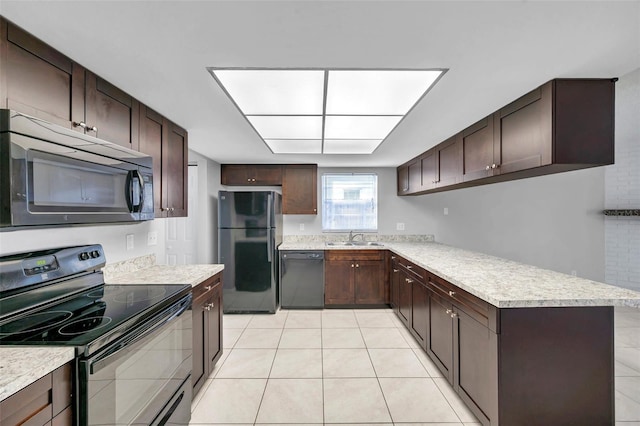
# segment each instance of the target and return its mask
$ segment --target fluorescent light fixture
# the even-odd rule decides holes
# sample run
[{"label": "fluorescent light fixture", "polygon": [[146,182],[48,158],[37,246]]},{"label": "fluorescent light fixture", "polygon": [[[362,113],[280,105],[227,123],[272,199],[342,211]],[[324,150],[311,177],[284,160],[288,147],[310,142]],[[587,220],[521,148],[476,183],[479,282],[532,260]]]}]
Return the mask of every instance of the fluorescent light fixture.
[{"label": "fluorescent light fixture", "polygon": [[326,115],[338,114],[345,115],[349,114],[360,115],[405,115],[416,103],[439,76],[441,71],[426,70],[422,71],[390,70],[351,70],[339,71],[329,70],[328,76]]},{"label": "fluorescent light fixture", "polygon": [[388,136],[444,73],[443,69],[427,70],[423,69],[401,70],[281,69],[250,69],[208,68],[212,75],[260,136],[274,153],[371,154]]},{"label": "fluorescent light fixture", "polygon": [[324,71],[320,70],[214,70],[214,75],[234,101],[243,114],[248,115],[323,115]]},{"label": "fluorescent light fixture", "polygon": [[275,154],[322,154],[322,139],[310,140],[282,139],[265,139],[264,141]]},{"label": "fluorescent light fixture", "polygon": [[326,154],[371,154],[382,141],[382,139],[372,140],[343,140],[325,139],[323,152]]},{"label": "fluorescent light fixture", "polygon": [[246,117],[263,139],[322,139],[322,116],[252,116],[250,115]]},{"label": "fluorescent light fixture", "polygon": [[383,140],[399,122],[403,116],[327,116],[325,120],[325,139],[378,139]]}]

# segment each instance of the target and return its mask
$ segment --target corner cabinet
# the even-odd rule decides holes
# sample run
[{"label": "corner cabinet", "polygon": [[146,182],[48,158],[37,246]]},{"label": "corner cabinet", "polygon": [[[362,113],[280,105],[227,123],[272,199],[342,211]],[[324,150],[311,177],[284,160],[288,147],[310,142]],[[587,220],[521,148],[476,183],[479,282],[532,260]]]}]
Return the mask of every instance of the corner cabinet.
[{"label": "corner cabinet", "polygon": [[223,348],[222,333],[223,318],[222,295],[222,273],[218,273],[193,288],[192,314],[193,318],[193,358],[192,381],[194,395],[199,391],[213,370],[217,361],[221,357]]},{"label": "corner cabinet", "polygon": [[0,402],[0,426],[28,425],[37,426],[72,426],[74,417],[73,408],[73,381],[74,361],[62,366]]},{"label": "corner cabinet", "polygon": [[[472,125],[423,154],[398,167],[398,195],[417,195],[568,171],[613,164],[614,158],[614,111],[615,79],[557,79],[548,82]],[[411,165],[419,164],[422,159],[422,181],[420,185],[412,181]]]},{"label": "corner cabinet", "polygon": [[388,288],[388,283],[385,272],[386,268],[385,251],[381,250],[326,250],[325,255],[325,306],[370,305],[384,305],[389,303]]}]

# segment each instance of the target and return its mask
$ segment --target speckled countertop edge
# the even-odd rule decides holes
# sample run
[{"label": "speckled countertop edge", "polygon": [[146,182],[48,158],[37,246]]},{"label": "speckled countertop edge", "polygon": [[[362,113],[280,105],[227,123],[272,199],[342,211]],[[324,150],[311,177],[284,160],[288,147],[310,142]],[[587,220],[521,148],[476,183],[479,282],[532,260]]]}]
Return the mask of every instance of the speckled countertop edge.
[{"label": "speckled countertop edge", "polygon": [[2,346],[0,349],[0,402],[34,382],[50,373],[59,367],[74,359],[75,355],[75,349],[67,347]]},{"label": "speckled countertop edge", "polygon": [[382,246],[327,246],[323,241],[304,241],[302,242],[287,242],[278,248],[283,251],[294,250],[337,250],[388,249],[468,292],[499,308],[598,306],[625,306],[640,308],[640,293],[630,290],[492,256],[456,248],[437,243],[385,241]]}]

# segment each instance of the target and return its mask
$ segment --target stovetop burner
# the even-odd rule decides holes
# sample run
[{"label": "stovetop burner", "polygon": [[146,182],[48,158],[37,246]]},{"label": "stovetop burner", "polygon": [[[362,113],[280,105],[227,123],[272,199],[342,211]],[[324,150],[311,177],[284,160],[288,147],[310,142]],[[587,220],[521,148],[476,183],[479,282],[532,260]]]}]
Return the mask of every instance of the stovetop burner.
[{"label": "stovetop burner", "polygon": [[79,319],[71,322],[65,325],[58,330],[58,334],[65,336],[71,336],[76,335],[83,334],[89,331],[97,330],[104,327],[108,325],[112,322],[112,318],[104,316],[100,317]]},{"label": "stovetop burner", "polygon": [[30,314],[0,326],[0,336],[6,336],[33,333],[42,330],[52,328],[64,322],[73,316],[72,312],[65,310],[53,310],[51,311],[39,312]]},{"label": "stovetop burner", "polygon": [[113,299],[115,302],[131,304],[162,299],[166,295],[167,289],[163,286],[150,286],[143,289],[136,291],[124,291],[120,293],[115,295]]}]

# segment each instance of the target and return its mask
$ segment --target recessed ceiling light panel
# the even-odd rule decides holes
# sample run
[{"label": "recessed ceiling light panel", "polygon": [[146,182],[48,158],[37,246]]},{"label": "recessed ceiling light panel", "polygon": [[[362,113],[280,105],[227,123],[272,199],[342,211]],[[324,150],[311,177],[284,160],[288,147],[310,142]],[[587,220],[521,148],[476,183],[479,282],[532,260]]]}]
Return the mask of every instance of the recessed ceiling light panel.
[{"label": "recessed ceiling light panel", "polygon": [[324,143],[324,154],[371,154],[379,145],[382,141],[382,139],[378,140],[338,140],[326,139]]},{"label": "recessed ceiling light panel", "polygon": [[312,140],[277,139],[265,139],[266,143],[275,154],[322,154],[322,139]]},{"label": "recessed ceiling light panel", "polygon": [[321,115],[323,110],[324,71],[320,70],[214,70],[214,74],[234,101],[245,115],[267,114],[272,115]]},{"label": "recessed ceiling light panel", "polygon": [[402,116],[327,116],[325,120],[325,139],[384,139],[398,123],[402,118]]},{"label": "recessed ceiling light panel", "polygon": [[328,75],[327,98],[326,114],[383,115],[405,115],[425,93],[441,73],[441,71],[395,70],[329,70]]},{"label": "recessed ceiling light panel", "polygon": [[252,116],[250,115],[246,117],[263,139],[322,139],[322,116]]}]

